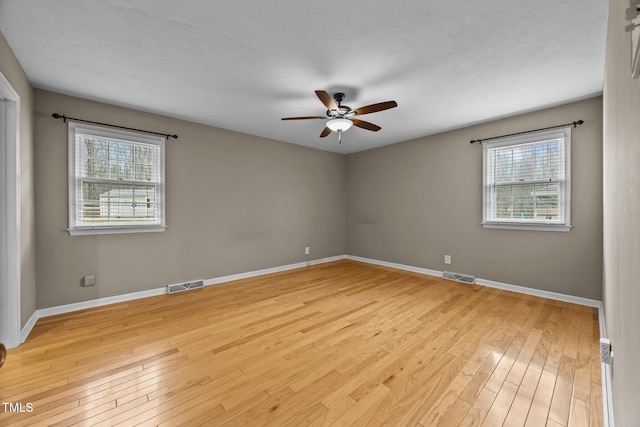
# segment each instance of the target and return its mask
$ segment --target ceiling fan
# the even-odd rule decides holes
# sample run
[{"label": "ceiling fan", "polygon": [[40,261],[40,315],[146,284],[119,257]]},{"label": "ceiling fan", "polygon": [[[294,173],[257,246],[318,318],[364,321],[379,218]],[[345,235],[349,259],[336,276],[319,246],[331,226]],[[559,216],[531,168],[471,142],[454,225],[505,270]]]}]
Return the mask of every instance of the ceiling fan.
[{"label": "ceiling fan", "polygon": [[346,105],[342,105],[342,102],[345,98],[345,94],[340,92],[334,94],[333,99],[328,92],[321,90],[316,90],[315,92],[319,99],[328,109],[325,116],[312,116],[290,117],[281,118],[284,120],[294,120],[323,119],[327,120],[326,126],[319,137],[326,137],[333,131],[337,132],[340,144],[342,132],[348,130],[352,125],[375,132],[379,131],[381,127],[369,122],[354,118],[357,116],[368,114],[397,107],[396,101],[389,101],[372,104],[354,109]]}]

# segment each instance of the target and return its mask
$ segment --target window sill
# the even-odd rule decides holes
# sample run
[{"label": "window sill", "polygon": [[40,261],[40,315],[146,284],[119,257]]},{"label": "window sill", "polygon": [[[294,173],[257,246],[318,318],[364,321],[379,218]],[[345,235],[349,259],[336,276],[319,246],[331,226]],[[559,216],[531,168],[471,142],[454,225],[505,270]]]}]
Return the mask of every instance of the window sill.
[{"label": "window sill", "polygon": [[502,229],[526,230],[535,231],[550,231],[569,232],[572,227],[571,225],[557,224],[538,224],[516,223],[482,223],[483,228]]},{"label": "window sill", "polygon": [[96,228],[86,227],[67,230],[71,236],[86,235],[94,235],[117,234],[147,233],[152,232],[164,232],[167,227],[165,226],[152,226],[148,227],[111,227],[113,228],[105,227]]}]

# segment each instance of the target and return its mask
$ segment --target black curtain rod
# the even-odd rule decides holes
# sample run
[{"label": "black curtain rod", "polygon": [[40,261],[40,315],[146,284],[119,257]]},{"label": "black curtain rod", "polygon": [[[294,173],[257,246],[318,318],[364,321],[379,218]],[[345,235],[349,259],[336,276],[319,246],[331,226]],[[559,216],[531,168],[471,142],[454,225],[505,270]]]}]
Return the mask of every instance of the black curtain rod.
[{"label": "black curtain rod", "polygon": [[583,119],[570,123],[554,126],[526,131],[520,132],[504,135],[487,138],[474,140],[471,140],[470,143],[473,144],[477,142],[481,144],[484,141],[486,141],[500,138],[519,135],[534,132],[554,129],[561,128],[569,126],[573,126],[575,129],[578,125],[582,125],[584,123]]},{"label": "black curtain rod", "polygon": [[150,131],[121,126],[104,123],[75,118],[70,117],[56,113],[52,113],[52,117],[56,119],[62,118],[65,123],[69,120],[77,121],[87,123],[106,126],[122,129],[140,132],[162,136],[167,138],[171,138],[178,139],[178,135],[174,134],[173,135]]}]

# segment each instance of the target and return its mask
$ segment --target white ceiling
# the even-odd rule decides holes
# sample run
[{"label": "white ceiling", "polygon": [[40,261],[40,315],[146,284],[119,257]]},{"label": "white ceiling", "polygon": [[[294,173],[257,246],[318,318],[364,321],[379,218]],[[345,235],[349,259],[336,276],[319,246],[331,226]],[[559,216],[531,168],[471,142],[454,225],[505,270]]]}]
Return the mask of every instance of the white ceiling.
[{"label": "white ceiling", "polygon": [[[279,0],[265,1],[147,0],[1,0],[0,5],[0,27],[34,87],[340,153],[356,152],[601,94],[608,0],[479,0],[321,1]],[[324,124],[321,120],[281,121],[286,116],[324,115],[326,109],[313,92],[317,89],[348,94],[344,104],[354,107],[395,99],[399,107],[361,117],[382,127],[377,133],[355,128],[345,132],[340,146],[335,134],[319,139]]]}]

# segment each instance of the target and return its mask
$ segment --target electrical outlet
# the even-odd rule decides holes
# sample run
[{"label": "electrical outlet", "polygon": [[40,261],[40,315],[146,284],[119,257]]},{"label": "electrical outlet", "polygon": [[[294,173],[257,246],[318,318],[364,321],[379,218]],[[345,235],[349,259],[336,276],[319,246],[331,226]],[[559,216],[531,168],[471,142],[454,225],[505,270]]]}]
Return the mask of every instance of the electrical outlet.
[{"label": "electrical outlet", "polygon": [[611,358],[612,354],[611,349],[611,344],[610,340],[605,338],[601,338],[600,341],[600,354],[601,362],[606,364],[610,364],[611,362]]},{"label": "electrical outlet", "polygon": [[85,287],[95,286],[96,280],[94,275],[86,275],[88,276],[84,276],[82,282],[82,286]]},{"label": "electrical outlet", "polygon": [[308,254],[306,255],[310,254],[310,247],[305,247],[305,254]]},{"label": "electrical outlet", "polygon": [[445,254],[444,259],[445,264],[451,264],[451,257],[450,255],[446,255]]}]

